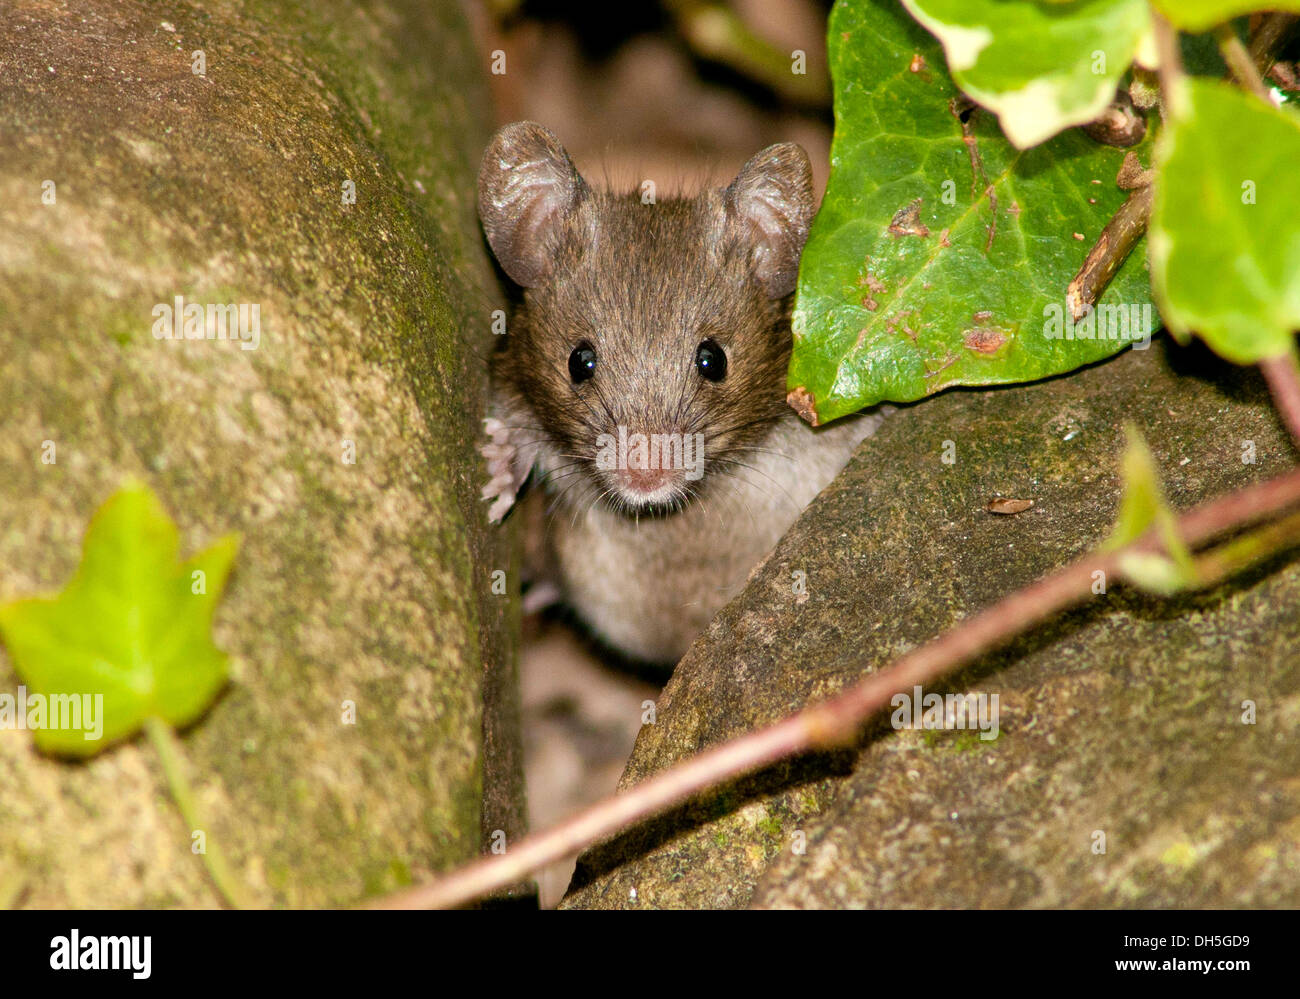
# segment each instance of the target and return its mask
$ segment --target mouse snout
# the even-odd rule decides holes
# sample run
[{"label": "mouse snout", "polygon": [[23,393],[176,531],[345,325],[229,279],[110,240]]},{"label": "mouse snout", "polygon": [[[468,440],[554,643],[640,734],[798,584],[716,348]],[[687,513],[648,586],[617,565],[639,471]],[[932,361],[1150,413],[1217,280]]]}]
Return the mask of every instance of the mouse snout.
[{"label": "mouse snout", "polygon": [[619,488],[628,499],[639,498],[646,502],[654,502],[658,499],[669,499],[680,487],[683,476],[680,469],[666,468],[622,468],[617,471],[616,478]]},{"label": "mouse snout", "polygon": [[597,443],[596,465],[607,475],[614,492],[623,503],[636,508],[668,504],[687,495],[692,482],[703,476],[704,442],[702,434],[684,434],[679,431],[654,432],[619,426],[616,433],[601,435]]}]

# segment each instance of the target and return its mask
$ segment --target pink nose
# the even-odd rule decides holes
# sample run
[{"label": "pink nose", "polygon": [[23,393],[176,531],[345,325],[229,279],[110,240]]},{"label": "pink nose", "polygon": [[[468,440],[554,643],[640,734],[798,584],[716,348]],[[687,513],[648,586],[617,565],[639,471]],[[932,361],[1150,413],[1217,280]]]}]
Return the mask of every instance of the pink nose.
[{"label": "pink nose", "polygon": [[670,487],[676,480],[677,470],[669,468],[654,468],[648,469],[624,468],[617,471],[619,485],[628,492],[648,496]]}]

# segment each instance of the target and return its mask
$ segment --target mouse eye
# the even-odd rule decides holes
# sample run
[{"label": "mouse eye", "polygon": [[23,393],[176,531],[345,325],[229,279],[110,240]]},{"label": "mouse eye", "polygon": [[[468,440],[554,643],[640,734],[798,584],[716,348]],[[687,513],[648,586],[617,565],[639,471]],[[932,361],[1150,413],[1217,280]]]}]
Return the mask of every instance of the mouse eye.
[{"label": "mouse eye", "polygon": [[699,344],[695,357],[695,365],[701,376],[710,381],[719,382],[725,377],[727,368],[727,357],[722,347],[710,337]]},{"label": "mouse eye", "polygon": [[570,355],[568,363],[569,374],[574,383],[580,383],[593,376],[597,360],[595,349],[588,342],[582,341],[574,349]]}]

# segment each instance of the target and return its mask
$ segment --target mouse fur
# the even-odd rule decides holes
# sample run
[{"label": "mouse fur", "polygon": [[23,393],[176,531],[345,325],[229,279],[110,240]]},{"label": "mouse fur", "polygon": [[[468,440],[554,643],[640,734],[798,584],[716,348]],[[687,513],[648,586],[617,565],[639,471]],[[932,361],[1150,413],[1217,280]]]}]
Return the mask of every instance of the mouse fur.
[{"label": "mouse fur", "polygon": [[[554,135],[538,124],[521,121],[498,130],[485,153],[479,177],[479,211],[488,243],[506,273],[524,292],[492,361],[493,402],[487,422],[490,518],[503,518],[531,471],[550,495],[546,551],[561,594],[600,638],[626,655],[652,663],[674,663],[722,605],[742,588],[750,572],[878,424],[880,413],[861,414],[814,431],[784,401],[791,346],[790,307],[799,258],[816,205],[807,155],[792,142],[770,146],[754,156],[726,188],[644,202],[639,194],[595,190],[585,182]],[[701,467],[639,469],[635,455],[614,469],[600,459],[620,433],[703,443]]]}]

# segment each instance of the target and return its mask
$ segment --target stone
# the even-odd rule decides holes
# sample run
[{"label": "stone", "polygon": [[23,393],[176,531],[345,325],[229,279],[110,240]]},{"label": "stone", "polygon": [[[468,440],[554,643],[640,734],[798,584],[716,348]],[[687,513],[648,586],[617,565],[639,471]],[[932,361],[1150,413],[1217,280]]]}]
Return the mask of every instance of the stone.
[{"label": "stone", "polygon": [[[973,731],[894,731],[885,713],[870,723],[854,751],[809,755],[709,792],[584,854],[565,904],[572,908],[813,907],[1295,906],[1300,903],[1300,651],[1300,563],[1286,552],[1211,590],[1162,600],[1110,579],[1105,591],[973,663],[932,691],[999,695],[1000,734],[988,742]],[[1092,550],[1107,538],[1116,516],[1125,422],[1136,423],[1152,447],[1171,503],[1179,511],[1293,468],[1297,458],[1256,372],[1232,367],[1202,349],[1157,341],[1066,377],[1025,386],[947,392],[892,415],[808,510],[680,663],[659,700],[657,724],[643,727],[621,784],[624,788],[690,755],[824,699],[1001,598]],[[1009,517],[985,509],[992,497],[1032,499],[1033,507]]]},{"label": "stone", "polygon": [[[489,591],[492,569],[515,570],[504,533],[490,532],[478,498],[477,438],[491,312],[500,296],[475,215],[475,173],[491,120],[481,56],[455,0],[297,3],[178,2],[161,9],[142,0],[86,0],[72,13],[50,4],[19,4],[0,24],[7,67],[0,97],[0,449],[0,601],[61,587],[75,569],[88,517],[130,474],[147,480],[181,528],[184,557],[231,530],[243,535],[233,578],[214,622],[215,641],[231,655],[233,679],[209,713],[184,734],[184,749],[210,830],[259,905],[342,906],[415,882],[482,853],[493,830],[523,833],[514,655],[517,607]],[[37,755],[26,732],[0,731],[0,905],[80,908],[205,906],[219,904],[148,743],[139,738],[78,765]],[[168,339],[163,308],[184,303],[245,306],[243,338]],[[217,334],[220,315],[205,310],[192,331]],[[8,659],[0,652],[0,691],[18,684]],[[355,703],[356,724],[344,723],[345,701]]]}]

